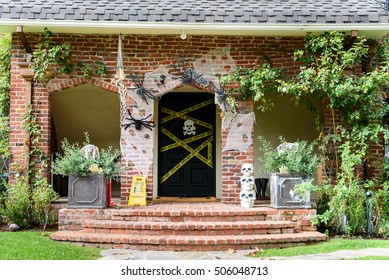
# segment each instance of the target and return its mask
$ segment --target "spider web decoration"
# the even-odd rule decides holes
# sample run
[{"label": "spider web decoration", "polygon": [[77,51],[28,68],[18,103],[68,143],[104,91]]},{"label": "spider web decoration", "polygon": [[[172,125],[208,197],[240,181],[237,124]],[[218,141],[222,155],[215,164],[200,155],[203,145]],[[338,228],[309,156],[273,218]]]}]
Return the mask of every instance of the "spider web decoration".
[{"label": "spider web decoration", "polygon": [[227,115],[223,117],[223,130],[229,127],[229,131],[227,137],[226,144],[222,151],[234,150],[238,150],[243,152],[247,152],[248,148],[252,145],[252,139],[251,135],[253,127],[255,120],[255,116],[254,112],[246,114],[238,114],[234,117]]},{"label": "spider web decoration", "polygon": [[135,87],[130,88],[133,90],[135,89],[136,94],[140,96],[146,103],[148,103],[148,99],[156,100],[159,98],[155,96],[154,96],[152,92],[152,90],[146,89],[144,85],[144,78],[138,78],[140,77],[136,74],[130,74],[130,76],[135,86]]},{"label": "spider web decoration", "polygon": [[[163,65],[159,65],[153,72],[147,72],[142,78],[135,74],[131,74],[130,78],[135,86],[127,87],[124,72],[121,37],[119,34],[117,71],[113,81],[119,87],[120,104],[121,146],[122,157],[127,164],[133,164],[135,169],[141,174],[148,177],[154,157],[153,151],[154,141],[154,133],[144,129],[137,130],[134,124],[128,124],[132,122],[138,123],[139,128],[139,121],[143,121],[152,122],[154,114],[154,102],[164,94],[171,91],[181,85],[188,84],[202,88],[206,88],[215,93],[215,102],[223,112],[232,112],[228,105],[227,98],[224,87],[220,82],[220,76],[234,72],[236,68],[235,62],[230,55],[230,47],[220,48],[209,51],[207,54],[193,62],[193,68],[185,67],[185,58],[181,58],[182,67],[182,71],[181,75],[171,74]],[[226,145],[223,150],[236,150],[247,151],[248,147],[252,144],[251,133],[254,120],[254,114],[241,114],[234,116],[235,112],[232,114],[226,114],[223,118],[223,129],[229,128]],[[127,109],[128,104],[134,104],[131,108],[130,114]]]},{"label": "spider web decoration", "polygon": [[159,98],[160,97],[167,92],[168,92],[179,86],[181,84],[179,80],[173,75],[169,73],[167,69],[162,65],[160,65],[152,72],[145,73],[144,84],[151,90],[156,94],[153,95]]},{"label": "spider web decoration", "polygon": [[120,106],[120,116],[121,136],[120,145],[121,153],[126,165],[133,164],[135,169],[137,169],[139,173],[147,177],[153,157],[153,133],[148,134],[147,132],[136,130],[136,127],[128,127],[127,130],[122,127],[126,125],[127,110],[128,98],[133,99],[137,106],[132,107],[131,116],[135,119],[139,120],[149,115],[151,121],[153,118],[154,99],[150,99],[148,103],[138,94],[134,94],[137,88],[130,90],[127,88],[124,71],[122,48],[122,38],[120,33],[118,41],[118,47],[117,66],[116,73],[111,82],[117,86],[119,90]]},{"label": "spider web decoration", "polygon": [[218,86],[219,77],[234,72],[236,68],[236,64],[234,60],[230,54],[230,45],[222,48],[217,48],[210,50],[207,54],[193,62],[193,66],[196,72],[201,74],[211,82]]},{"label": "spider web decoration", "polygon": [[[146,130],[137,130],[135,126],[129,126],[126,128],[127,123],[126,119],[121,123],[121,151],[124,159],[127,164],[132,163],[139,173],[143,175],[147,178],[149,174],[150,167],[153,161],[153,153],[154,133]],[[147,118],[148,119],[153,119],[153,112],[149,108],[154,106],[154,101],[150,99],[150,102],[140,110],[136,107],[132,107],[131,114],[132,118],[138,120]],[[137,104],[146,103],[139,97],[138,97]]]},{"label": "spider web decoration", "polygon": [[217,48],[210,50],[207,54],[193,62],[193,66],[196,72],[202,75],[203,79],[207,79],[209,83],[207,86],[209,89],[215,93],[215,104],[218,105],[222,112],[236,114],[236,112],[232,111],[227,101],[227,94],[226,96],[224,85],[220,83],[220,77],[230,73],[234,72],[236,68],[236,64],[234,60],[230,54],[230,45],[222,48]]}]

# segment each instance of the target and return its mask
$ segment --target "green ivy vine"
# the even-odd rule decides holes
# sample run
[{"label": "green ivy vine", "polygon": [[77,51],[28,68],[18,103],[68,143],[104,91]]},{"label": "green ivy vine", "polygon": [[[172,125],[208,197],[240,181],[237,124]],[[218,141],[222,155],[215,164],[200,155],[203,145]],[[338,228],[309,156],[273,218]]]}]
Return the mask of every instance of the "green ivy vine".
[{"label": "green ivy vine", "polygon": [[45,28],[43,34],[40,38],[32,55],[33,64],[31,64],[31,68],[34,72],[34,79],[36,82],[45,84],[58,75],[63,74],[70,74],[78,69],[82,72],[84,77],[88,78],[92,75],[96,75],[101,76],[107,73],[107,67],[105,63],[100,61],[95,61],[92,63],[80,61],[75,63],[72,58],[73,53],[71,45],[67,43],[59,44],[53,39],[53,34],[49,29]]},{"label": "green ivy vine", "polygon": [[[252,69],[238,69],[235,73],[223,78],[227,82],[238,82],[239,86],[238,90],[244,100],[250,98],[259,103],[259,109],[263,111],[270,109],[273,105],[268,97],[273,94],[288,97],[297,104],[305,103],[314,114],[320,131],[322,123],[318,109],[312,105],[311,99],[316,98],[323,101],[323,105],[330,113],[330,130],[320,137],[323,154],[327,156],[327,162],[326,171],[330,174],[335,174],[336,182],[316,188],[319,194],[318,213],[315,221],[319,224],[323,223],[330,227],[336,232],[343,232],[354,234],[362,231],[366,220],[364,216],[365,190],[370,189],[375,190],[377,186],[387,186],[384,177],[385,169],[382,154],[377,154],[372,151],[371,146],[380,144],[383,138],[388,140],[389,134],[388,124],[383,121],[389,110],[389,104],[384,100],[382,92],[389,89],[389,41],[388,37],[381,40],[378,44],[376,53],[370,53],[367,39],[363,37],[357,37],[350,46],[350,37],[341,32],[328,32],[318,35],[308,34],[303,48],[294,52],[294,60],[300,62],[300,69],[297,75],[285,75],[282,68],[276,68],[271,65],[271,60]],[[370,71],[358,71],[354,74],[354,69],[361,69],[363,60],[369,60],[372,66]],[[381,168],[382,174],[375,177],[370,171],[375,168]],[[356,176],[359,169],[363,169],[362,176]],[[386,224],[381,227],[386,228]]]}]

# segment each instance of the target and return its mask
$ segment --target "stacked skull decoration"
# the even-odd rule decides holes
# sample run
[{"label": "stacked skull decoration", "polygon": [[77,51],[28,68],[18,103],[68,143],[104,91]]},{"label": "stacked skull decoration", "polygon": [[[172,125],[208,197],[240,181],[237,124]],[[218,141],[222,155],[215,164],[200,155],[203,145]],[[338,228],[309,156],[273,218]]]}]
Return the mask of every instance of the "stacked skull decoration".
[{"label": "stacked skull decoration", "polygon": [[254,206],[254,202],[256,198],[255,185],[255,181],[253,176],[254,169],[252,164],[247,164],[247,163],[242,165],[241,171],[243,174],[241,177],[240,182],[242,190],[240,191],[241,206],[245,208],[250,208]]}]

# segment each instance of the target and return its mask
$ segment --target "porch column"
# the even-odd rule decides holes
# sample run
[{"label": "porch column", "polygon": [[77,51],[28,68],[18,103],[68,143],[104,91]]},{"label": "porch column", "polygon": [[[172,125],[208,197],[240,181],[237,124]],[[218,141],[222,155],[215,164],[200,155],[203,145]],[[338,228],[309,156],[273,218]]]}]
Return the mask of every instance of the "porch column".
[{"label": "porch column", "polygon": [[[30,134],[27,133],[22,124],[22,118],[27,112],[28,108],[31,103],[32,90],[32,80],[34,73],[29,67],[29,62],[24,62],[16,63],[13,61],[11,68],[11,80],[10,103],[10,145],[12,156],[12,160],[9,168],[11,176],[13,174],[28,175],[29,169]],[[10,183],[14,182],[13,175],[10,178]]]},{"label": "porch column", "polygon": [[[252,128],[250,135],[246,135],[252,139],[250,139],[252,143],[249,147],[245,152],[238,150],[231,150],[223,151],[221,157],[222,155],[221,165],[222,163],[222,175],[221,173],[222,181],[222,197],[221,199],[222,203],[231,204],[240,204],[240,199],[239,195],[241,190],[240,184],[241,170],[241,166],[245,163],[249,163],[254,165],[254,148],[253,144],[255,140],[254,137],[254,128]],[[239,111],[243,113],[244,112],[252,112],[255,104],[251,101],[246,101],[239,105]],[[222,147],[225,147],[226,143],[227,143],[228,129],[224,130],[222,128]],[[242,134],[246,134],[246,131],[242,130]]]}]

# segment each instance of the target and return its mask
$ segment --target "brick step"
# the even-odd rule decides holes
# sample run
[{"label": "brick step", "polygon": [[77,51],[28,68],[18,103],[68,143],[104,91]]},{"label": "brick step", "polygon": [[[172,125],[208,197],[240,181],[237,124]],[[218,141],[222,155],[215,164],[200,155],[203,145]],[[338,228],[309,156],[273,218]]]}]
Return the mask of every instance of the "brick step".
[{"label": "brick step", "polygon": [[287,221],[254,221],[202,222],[193,221],[183,222],[143,222],[139,221],[135,222],[129,221],[89,220],[82,222],[83,232],[90,233],[101,233],[124,234],[139,235],[137,234],[148,235],[207,235],[233,235],[256,234],[269,234],[294,233],[294,223]]},{"label": "brick step", "polygon": [[199,236],[187,236],[181,235],[177,236],[163,235],[131,235],[121,234],[87,233],[80,231],[60,231],[52,234],[51,239],[86,246],[93,246],[107,248],[114,248],[144,250],[187,251],[200,251],[237,249],[270,248],[276,247],[281,248],[299,245],[305,245],[326,240],[326,236],[318,232],[311,231],[307,232],[276,234],[231,235]]},{"label": "brick step", "polygon": [[267,207],[263,207],[246,209],[239,207],[232,206],[227,210],[223,209],[221,210],[213,208],[205,209],[175,209],[171,210],[151,209],[124,209],[112,210],[111,215],[111,220],[120,221],[136,221],[175,222],[198,221],[206,222],[225,221],[262,221],[277,214],[277,210]]}]

